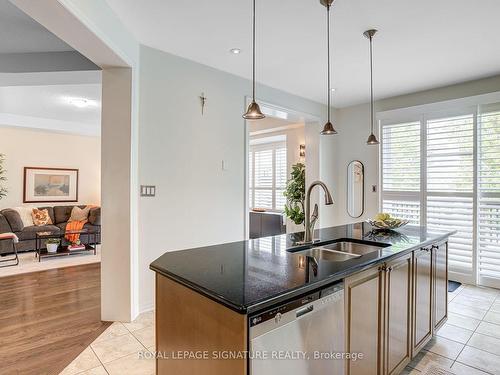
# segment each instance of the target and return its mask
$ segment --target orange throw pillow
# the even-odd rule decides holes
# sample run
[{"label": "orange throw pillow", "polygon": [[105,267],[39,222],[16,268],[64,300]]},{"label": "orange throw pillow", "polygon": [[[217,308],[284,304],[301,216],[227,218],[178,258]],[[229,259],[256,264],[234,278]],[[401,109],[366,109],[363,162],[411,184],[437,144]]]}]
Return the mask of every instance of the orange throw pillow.
[{"label": "orange throw pillow", "polygon": [[35,207],[32,211],[32,216],[34,225],[37,226],[42,226],[46,225],[53,224],[47,209],[40,210],[36,208]]}]

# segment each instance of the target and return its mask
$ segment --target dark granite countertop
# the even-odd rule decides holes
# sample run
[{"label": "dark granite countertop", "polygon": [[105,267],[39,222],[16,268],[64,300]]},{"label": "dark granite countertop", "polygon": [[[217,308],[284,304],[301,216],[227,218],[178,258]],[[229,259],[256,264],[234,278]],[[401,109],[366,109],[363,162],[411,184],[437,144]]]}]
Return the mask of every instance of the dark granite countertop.
[{"label": "dark granite countertop", "polygon": [[390,245],[379,250],[348,261],[338,262],[319,261],[316,273],[310,271],[310,266],[305,264],[305,257],[287,250],[294,247],[294,243],[302,238],[303,233],[290,234],[184,250],[167,252],[149,265],[152,270],[172,279],[242,314],[249,314],[269,307],[285,300],[317,289],[378,263],[445,239],[454,233],[428,231],[425,227],[409,226],[401,228],[394,232],[379,232],[365,222],[316,230],[314,238],[320,239],[316,245],[347,239],[375,242]]}]

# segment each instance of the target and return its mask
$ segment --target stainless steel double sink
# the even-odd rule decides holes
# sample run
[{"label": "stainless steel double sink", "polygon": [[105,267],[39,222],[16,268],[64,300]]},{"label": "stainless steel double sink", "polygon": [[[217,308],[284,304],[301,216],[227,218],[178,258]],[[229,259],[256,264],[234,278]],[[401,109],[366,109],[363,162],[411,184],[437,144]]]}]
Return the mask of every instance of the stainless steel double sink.
[{"label": "stainless steel double sink", "polygon": [[293,249],[288,250],[296,254],[311,257],[319,261],[320,260],[335,262],[341,262],[361,257],[361,256],[378,251],[379,251],[384,247],[390,246],[386,244],[363,243],[346,240],[336,242],[317,246],[313,246],[307,249],[294,251]]}]

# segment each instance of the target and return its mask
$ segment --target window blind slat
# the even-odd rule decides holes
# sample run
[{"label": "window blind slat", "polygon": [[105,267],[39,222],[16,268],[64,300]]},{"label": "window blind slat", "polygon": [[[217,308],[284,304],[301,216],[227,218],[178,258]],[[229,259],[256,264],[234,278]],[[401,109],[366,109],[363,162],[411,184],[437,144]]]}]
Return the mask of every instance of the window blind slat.
[{"label": "window blind slat", "polygon": [[285,199],[283,193],[287,180],[287,151],[285,142],[262,142],[250,146],[249,159],[249,206],[252,208],[256,207],[279,211],[283,211],[285,203]]},{"label": "window blind slat", "polygon": [[[456,234],[449,239],[449,245],[450,271],[472,274],[474,213],[473,206],[474,172],[474,158],[473,154],[474,134],[474,127],[473,114],[469,115],[428,120],[426,124],[427,140],[426,147],[427,191],[434,194],[427,196],[427,225],[430,229],[443,230],[457,230]],[[460,192],[460,196],[455,195]]]},{"label": "window blind slat", "polygon": [[[382,128],[382,166],[383,191],[418,191],[420,188],[420,122],[411,122],[402,124],[386,125]],[[383,210],[389,212],[391,209],[394,214],[402,215],[402,209],[397,207],[397,202],[392,202],[391,204],[387,203],[387,207]],[[404,207],[407,203],[402,202]]]},{"label": "window blind slat", "polygon": [[500,112],[492,112],[488,113],[483,113],[478,116],[478,190],[479,199],[478,212],[478,271],[480,277],[500,278],[500,193],[500,142]]}]

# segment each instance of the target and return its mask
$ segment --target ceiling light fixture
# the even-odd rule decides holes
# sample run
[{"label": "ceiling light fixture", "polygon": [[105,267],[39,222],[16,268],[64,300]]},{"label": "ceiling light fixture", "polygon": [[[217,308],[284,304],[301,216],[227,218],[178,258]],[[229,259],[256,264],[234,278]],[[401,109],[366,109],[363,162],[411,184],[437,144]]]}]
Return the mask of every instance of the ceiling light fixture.
[{"label": "ceiling light fixture", "polygon": [[255,48],[256,42],[256,0],[253,0],[253,37],[252,41],[253,45],[253,56],[252,77],[253,75],[252,82],[252,101],[249,105],[246,112],[243,114],[243,118],[249,120],[256,120],[265,118],[265,115],[261,111],[259,106],[255,100],[255,88],[256,84],[255,75],[256,46]]},{"label": "ceiling light fixture", "polygon": [[88,99],[82,98],[69,98],[68,101],[71,104],[79,108],[84,108],[90,105],[90,101]]},{"label": "ceiling light fixture", "polygon": [[334,128],[330,120],[330,114],[331,110],[330,105],[331,88],[330,65],[330,8],[334,0],[320,0],[321,4],[326,7],[327,11],[327,70],[328,68],[327,77],[328,84],[327,97],[327,121],[323,129],[320,134],[323,135],[330,135],[337,134],[337,132]]},{"label": "ceiling light fixture", "polygon": [[370,126],[371,132],[367,140],[367,145],[377,145],[380,143],[376,137],[374,133],[374,125],[375,121],[374,114],[374,105],[373,82],[373,50],[372,46],[373,42],[373,38],[377,31],[376,29],[371,29],[364,32],[363,35],[369,39],[370,45],[370,93],[371,97],[370,102]]},{"label": "ceiling light fixture", "polygon": [[239,54],[241,53],[241,49],[237,48],[233,48],[228,52],[231,52],[233,54]]}]

